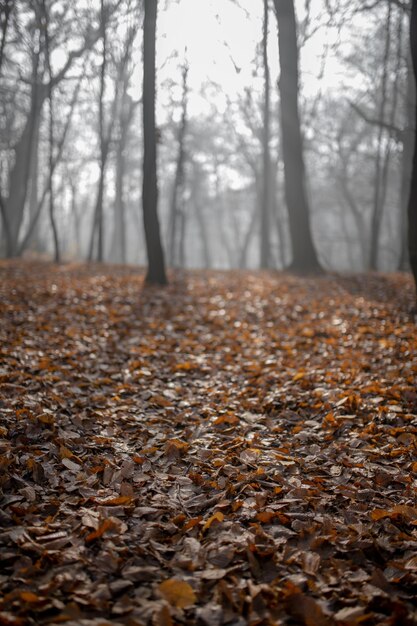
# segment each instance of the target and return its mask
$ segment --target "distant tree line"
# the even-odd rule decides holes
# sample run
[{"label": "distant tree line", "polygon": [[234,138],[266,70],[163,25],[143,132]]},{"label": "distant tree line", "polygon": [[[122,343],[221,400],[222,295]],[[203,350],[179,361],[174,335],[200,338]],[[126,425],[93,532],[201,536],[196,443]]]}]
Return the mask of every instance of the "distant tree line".
[{"label": "distant tree line", "polygon": [[[13,257],[26,253],[101,261],[148,263],[148,282],[166,283],[165,262],[172,266],[289,268],[301,272],[326,269],[411,269],[417,278],[417,189],[414,157],[416,38],[415,2],[392,0],[373,2],[325,0],[306,4],[297,21],[293,0],[258,0],[259,46],[254,52],[253,83],[231,100],[214,78],[201,86],[201,95],[211,107],[209,113],[192,114],[189,103],[193,88],[188,77],[194,61],[184,49],[161,61],[170,67],[170,80],[160,83],[156,67],[158,11],[169,11],[179,0],[100,0],[81,6],[67,0],[3,0],[0,5],[0,173],[1,255]],[[317,64],[318,85],[331,53],[346,74],[346,88],[341,94],[321,85],[314,97],[304,93],[303,60],[311,41],[320,36],[324,42]],[[243,15],[254,9],[243,0],[227,0]],[[165,99],[164,119],[156,124],[155,102]],[[276,59],[271,59],[272,32],[277,25]],[[138,88],[137,73],[142,66],[143,92]],[[221,113],[216,104],[220,99],[228,104]],[[279,58],[279,77],[272,74]],[[142,198],[143,223],[138,209]]]}]

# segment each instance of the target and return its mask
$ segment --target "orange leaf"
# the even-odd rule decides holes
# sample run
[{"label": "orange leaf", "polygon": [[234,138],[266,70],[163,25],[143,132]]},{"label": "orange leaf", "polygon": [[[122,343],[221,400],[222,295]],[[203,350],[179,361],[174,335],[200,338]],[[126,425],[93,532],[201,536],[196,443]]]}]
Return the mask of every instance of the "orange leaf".
[{"label": "orange leaf", "polygon": [[201,516],[197,516],[199,517],[189,519],[185,525],[184,524],[183,530],[186,531],[191,529],[198,525],[201,522],[202,518]]},{"label": "orange leaf", "polygon": [[82,464],[82,460],[71,452],[71,450],[70,450],[64,446],[60,446],[60,452],[61,458],[73,459],[77,462],[81,464]]},{"label": "orange leaf", "polygon": [[267,511],[264,511],[257,513],[256,518],[259,522],[264,523],[269,523],[276,517],[276,513],[275,512]]},{"label": "orange leaf", "polygon": [[211,527],[212,523],[216,521],[221,523],[224,519],[224,515],[221,511],[216,511],[206,522],[203,527],[203,532],[207,530]]},{"label": "orange leaf", "polygon": [[23,591],[19,594],[22,601],[28,603],[37,603],[41,601],[42,599],[37,595],[29,591]]},{"label": "orange leaf", "polygon": [[215,425],[224,425],[222,424],[236,425],[239,423],[239,419],[235,416],[227,415],[223,415],[219,417],[212,423]]},{"label": "orange leaf", "polygon": [[196,600],[196,596],[192,587],[187,582],[172,578],[166,580],[159,585],[159,590],[161,593],[170,604],[178,608],[185,608],[194,604]]},{"label": "orange leaf", "polygon": [[96,531],[91,532],[85,539],[86,542],[89,543],[98,539],[102,537],[104,533],[114,527],[114,523],[110,519],[106,519],[99,527]]},{"label": "orange leaf", "polygon": [[179,363],[175,366],[175,370],[180,371],[187,371],[191,370],[194,366],[190,361],[185,361],[187,362]]},{"label": "orange leaf", "polygon": [[405,505],[397,505],[390,509],[374,509],[370,514],[372,520],[377,521],[386,518],[395,519],[399,517],[403,517],[408,521],[413,521],[417,519],[417,509],[413,507]]},{"label": "orange leaf", "polygon": [[295,382],[304,378],[305,376],[305,371],[301,370],[300,371],[296,373],[293,377],[293,382]]},{"label": "orange leaf", "polygon": [[113,506],[128,505],[132,504],[133,498],[132,496],[117,496],[119,497],[114,497],[103,500],[94,500],[99,504],[105,506]]}]

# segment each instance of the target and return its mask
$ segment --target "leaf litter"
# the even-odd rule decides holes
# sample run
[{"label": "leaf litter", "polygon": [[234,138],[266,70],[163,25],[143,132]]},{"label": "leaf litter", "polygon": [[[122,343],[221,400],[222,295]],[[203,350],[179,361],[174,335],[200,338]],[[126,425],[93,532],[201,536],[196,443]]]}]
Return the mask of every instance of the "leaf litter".
[{"label": "leaf litter", "polygon": [[225,625],[409,625],[417,623],[417,457],[417,329],[406,311],[412,301],[412,282],[404,275],[329,276],[313,279],[276,273],[196,271],[164,290],[142,289],[143,275],[130,268],[2,262],[1,277],[0,452],[0,625],[53,624],[152,626],[176,624]]}]

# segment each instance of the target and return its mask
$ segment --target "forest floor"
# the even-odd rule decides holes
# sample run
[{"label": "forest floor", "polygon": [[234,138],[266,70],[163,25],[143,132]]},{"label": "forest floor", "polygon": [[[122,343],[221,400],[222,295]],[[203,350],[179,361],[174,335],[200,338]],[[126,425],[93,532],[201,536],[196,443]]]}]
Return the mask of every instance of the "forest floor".
[{"label": "forest floor", "polygon": [[0,490],[0,626],[35,624],[158,626],[197,624],[204,626],[285,625],[330,626],[417,624],[417,331],[409,312],[414,297],[410,277],[397,274],[304,278],[278,273],[194,271],[164,289],[142,288],[143,274],[131,268],[1,262],[0,267]]}]

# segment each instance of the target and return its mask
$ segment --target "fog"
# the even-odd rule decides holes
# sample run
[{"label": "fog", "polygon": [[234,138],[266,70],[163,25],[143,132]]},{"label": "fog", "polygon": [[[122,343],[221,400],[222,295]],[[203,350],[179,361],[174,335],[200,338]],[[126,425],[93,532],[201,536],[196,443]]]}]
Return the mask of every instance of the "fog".
[{"label": "fog", "polygon": [[[298,103],[304,164],[301,173],[285,162],[282,91],[283,85],[275,5],[258,0],[159,0],[156,45],[156,88],[158,199],[159,224],[166,265],[179,268],[286,268],[295,256],[294,229],[288,204],[288,177],[301,175],[299,186],[305,188],[309,225],[320,265],[329,270],[365,271],[371,269],[388,271],[407,268],[406,215],[413,149],[415,90],[408,50],[409,13],[405,3],[385,1],[377,3],[322,1],[296,2],[298,58]],[[142,213],[143,139],[142,113],[143,43],[143,1],[137,0],[18,0],[1,4],[0,126],[1,256],[71,260],[85,260],[146,265],[147,259]]]}]

